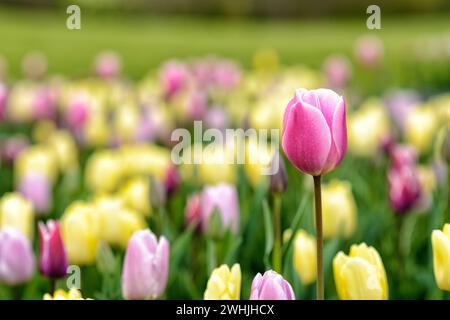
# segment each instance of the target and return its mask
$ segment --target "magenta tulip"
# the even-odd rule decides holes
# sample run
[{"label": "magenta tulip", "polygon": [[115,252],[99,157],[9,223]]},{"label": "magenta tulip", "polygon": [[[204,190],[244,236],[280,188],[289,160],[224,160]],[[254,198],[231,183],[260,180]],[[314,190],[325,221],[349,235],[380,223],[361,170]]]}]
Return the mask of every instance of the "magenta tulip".
[{"label": "magenta tulip", "polygon": [[259,272],[253,280],[251,288],[250,300],[295,300],[295,295],[291,286],[282,276],[274,271],[271,270],[266,272],[262,276]]},{"label": "magenta tulip", "polygon": [[51,184],[49,180],[44,174],[38,173],[28,173],[20,178],[19,187],[20,193],[32,203],[35,211],[38,214],[42,214],[46,212],[50,209],[52,202],[52,188]]},{"label": "magenta tulip", "polygon": [[124,298],[130,300],[143,300],[156,299],[162,295],[166,287],[168,277],[169,259],[169,243],[165,237],[161,236],[158,241],[155,235],[148,229],[135,232],[129,240],[124,262],[122,277],[122,293]]},{"label": "magenta tulip", "polygon": [[204,232],[206,232],[208,228],[210,218],[213,213],[217,209],[221,219],[222,230],[230,228],[233,233],[237,233],[239,226],[239,212],[237,192],[235,186],[233,185],[223,183],[213,186],[205,186],[202,193],[201,200],[201,227]]},{"label": "magenta tulip", "polygon": [[394,165],[388,172],[389,196],[391,205],[397,213],[403,214],[419,205],[421,198],[421,186],[415,166],[407,164],[402,166],[395,167]]},{"label": "magenta tulip", "polygon": [[4,283],[10,285],[15,285],[23,283],[27,281],[32,277],[34,270],[34,257],[31,244],[27,238],[14,228],[6,227],[0,230],[0,283]]},{"label": "magenta tulip", "polygon": [[65,119],[67,124],[70,128],[75,130],[79,130],[83,128],[88,119],[89,113],[89,108],[88,103],[85,99],[81,97],[77,97],[72,100],[67,108],[65,115]]},{"label": "magenta tulip", "polygon": [[170,61],[164,65],[161,71],[160,75],[160,79],[161,79],[164,92],[166,98],[170,98],[181,90],[186,87],[189,77],[189,71],[186,65],[183,63],[175,61]]},{"label": "magenta tulip", "polygon": [[0,83],[0,121],[2,121],[5,119],[6,113],[7,100],[8,92],[7,88],[4,84]]},{"label": "magenta tulip", "polygon": [[39,269],[42,274],[50,278],[60,278],[65,276],[67,271],[68,263],[67,257],[61,234],[59,222],[50,220],[45,224],[40,221],[38,226],[39,232],[40,254]]},{"label": "magenta tulip", "polygon": [[334,169],[344,158],[347,148],[346,109],[344,99],[333,91],[328,89],[309,90],[301,89],[297,89],[293,97],[288,104],[284,113],[282,139],[282,146],[287,157],[296,168],[305,173],[315,176],[324,174]]}]

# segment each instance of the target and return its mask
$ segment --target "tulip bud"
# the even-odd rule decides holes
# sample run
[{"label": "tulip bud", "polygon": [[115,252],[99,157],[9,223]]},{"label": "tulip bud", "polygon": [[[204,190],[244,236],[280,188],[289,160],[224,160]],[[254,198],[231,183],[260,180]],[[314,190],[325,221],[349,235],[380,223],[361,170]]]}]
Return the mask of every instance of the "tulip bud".
[{"label": "tulip bud", "polygon": [[131,208],[136,210],[141,213],[145,216],[149,216],[151,213],[152,207],[151,209],[150,190],[150,182],[148,178],[142,177],[136,177],[129,180],[123,184],[119,191],[119,194],[125,205]]},{"label": "tulip bud", "polygon": [[[52,297],[52,295],[48,293],[46,293],[43,298],[45,300],[84,300],[80,291],[75,288],[72,288],[67,292],[63,290],[56,290]],[[91,299],[86,299],[89,300]]]},{"label": "tulip bud", "polygon": [[62,235],[68,258],[70,264],[85,265],[91,264],[95,262],[99,238],[99,220],[93,205],[80,201],[76,201],[69,206],[65,211],[61,219],[61,227]]},{"label": "tulip bud", "polygon": [[269,178],[269,188],[270,192],[275,193],[281,193],[285,191],[287,187],[288,178],[284,161],[279,152],[276,152],[273,157],[272,161],[271,172],[272,173]]},{"label": "tulip bud", "polygon": [[322,189],[323,199],[322,203],[323,225],[323,234],[325,239],[337,236],[340,234],[347,238],[351,236],[354,232],[356,227],[357,213],[356,204],[352,192],[350,182],[333,180],[327,184],[323,185]]},{"label": "tulip bud", "polygon": [[[201,227],[204,232],[208,232],[208,228],[212,225],[220,224],[220,228],[223,230],[229,228],[235,235],[238,231],[239,225],[239,212],[237,192],[235,186],[226,184],[220,184],[213,186],[206,186],[203,190],[201,198]],[[216,212],[215,218],[210,219],[214,212]]]},{"label": "tulip bud", "polygon": [[231,269],[227,265],[223,265],[213,270],[207,284],[207,287],[204,293],[204,300],[240,300],[241,280],[241,270],[239,264],[234,264]]},{"label": "tulip bud", "polygon": [[345,155],[347,147],[347,136],[345,104],[344,99],[331,90],[325,89],[312,90],[298,89],[293,97],[288,104],[285,111],[283,124],[282,143],[283,149],[291,163],[299,170],[308,174],[316,176],[324,174],[334,169],[343,159]]},{"label": "tulip bud", "polygon": [[412,165],[404,165],[398,168],[393,167],[388,170],[389,197],[391,205],[397,213],[403,214],[416,207],[420,202],[422,192],[422,188],[416,168]]},{"label": "tulip bud", "polygon": [[50,278],[60,278],[65,276],[67,272],[68,262],[66,253],[62,239],[59,222],[50,219],[46,224],[40,221],[38,227],[39,231],[40,253],[39,269],[42,274]]},{"label": "tulip bud", "polygon": [[201,194],[197,193],[192,195],[188,198],[186,207],[185,211],[185,215],[186,225],[191,226],[191,225],[198,226],[200,222],[201,216]]},{"label": "tulip bud", "polygon": [[304,285],[308,285],[312,283],[316,280],[317,275],[316,260],[316,241],[314,237],[310,235],[304,230],[299,230],[296,235],[294,242],[294,267],[300,279]]},{"label": "tulip bud", "polygon": [[1,198],[0,203],[0,227],[12,227],[19,231],[29,239],[33,239],[34,227],[34,216],[32,204],[24,197],[17,193],[7,193]]},{"label": "tulip bud", "polygon": [[445,224],[442,231],[440,230],[434,230],[432,233],[433,264],[434,270],[434,274],[437,285],[441,290],[450,291],[450,224]]},{"label": "tulip bud", "polygon": [[387,279],[383,263],[378,253],[374,248],[363,243],[359,245],[352,245],[348,256],[341,251],[336,255],[333,261],[333,270],[336,289],[341,300],[381,300],[388,299],[388,288]]},{"label": "tulip bud", "polygon": [[295,300],[295,295],[291,286],[282,276],[274,271],[270,270],[261,275],[259,272],[252,281],[250,300]]},{"label": "tulip bud", "polygon": [[32,247],[30,241],[16,229],[8,227],[5,227],[0,230],[0,283],[4,283],[10,285],[15,285],[23,283],[27,281],[32,277],[34,270],[34,257]]},{"label": "tulip bud", "polygon": [[40,173],[35,173],[31,172],[21,176],[18,188],[21,194],[30,201],[33,205],[34,210],[37,215],[41,215],[44,213],[48,213],[51,208],[52,202],[52,187],[49,180],[44,174]]},{"label": "tulip bud", "polygon": [[135,232],[129,241],[125,256],[122,277],[122,291],[124,298],[129,300],[152,299],[157,299],[162,295],[166,287],[168,275],[169,261],[169,243],[165,237],[161,236],[158,241],[155,235],[148,229]]}]

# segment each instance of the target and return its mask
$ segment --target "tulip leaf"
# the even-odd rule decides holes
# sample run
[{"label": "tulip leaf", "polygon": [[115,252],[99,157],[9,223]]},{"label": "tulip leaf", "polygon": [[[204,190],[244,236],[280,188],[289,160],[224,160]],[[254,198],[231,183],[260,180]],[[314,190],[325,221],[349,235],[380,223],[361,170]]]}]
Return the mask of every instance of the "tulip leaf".
[{"label": "tulip leaf", "polygon": [[185,256],[191,241],[192,236],[194,231],[194,227],[193,226],[186,229],[183,234],[181,234],[171,247],[170,254],[170,274],[169,272],[170,279],[169,284],[174,278],[175,272],[178,268],[181,258]]},{"label": "tulip leaf", "polygon": [[298,228],[306,210],[307,201],[307,197],[303,197],[303,198],[300,203],[299,206],[290,226],[290,230],[292,231],[292,235],[286,244],[283,245],[282,250],[282,260],[285,261],[287,253],[289,252],[296,234]]},{"label": "tulip leaf", "polygon": [[265,227],[265,245],[264,262],[266,266],[266,267],[270,266],[269,259],[270,254],[273,248],[274,242],[273,225],[271,217],[272,216],[266,199],[263,202],[264,229]]}]

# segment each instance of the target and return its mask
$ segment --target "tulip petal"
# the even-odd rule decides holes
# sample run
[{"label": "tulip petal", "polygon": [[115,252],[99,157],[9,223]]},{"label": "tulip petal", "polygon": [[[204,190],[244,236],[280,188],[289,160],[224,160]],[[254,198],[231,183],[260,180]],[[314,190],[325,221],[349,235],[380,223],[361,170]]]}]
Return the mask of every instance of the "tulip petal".
[{"label": "tulip petal", "polygon": [[290,108],[286,111],[286,117],[282,137],[282,146],[288,158],[299,170],[312,175],[319,175],[329,155],[331,144],[331,136],[330,131],[325,119],[320,110],[305,103],[298,103],[296,104],[291,104]]}]

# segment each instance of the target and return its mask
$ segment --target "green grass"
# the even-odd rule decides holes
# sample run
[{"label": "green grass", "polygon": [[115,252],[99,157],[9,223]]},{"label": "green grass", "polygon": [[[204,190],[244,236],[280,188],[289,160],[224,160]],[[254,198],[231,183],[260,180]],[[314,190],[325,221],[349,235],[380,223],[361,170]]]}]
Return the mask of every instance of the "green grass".
[{"label": "green grass", "polygon": [[233,20],[179,17],[163,17],[136,15],[93,14],[81,12],[82,30],[66,30],[66,10],[54,11],[22,11],[0,8],[0,53],[9,60],[11,74],[16,77],[20,75],[20,62],[25,53],[32,49],[42,50],[48,57],[50,62],[50,71],[70,75],[83,75],[89,72],[93,59],[98,51],[109,48],[117,51],[123,59],[125,73],[134,78],[140,77],[150,69],[159,65],[162,60],[179,57],[193,57],[214,54],[237,59],[245,66],[250,66],[253,53],[260,48],[273,47],[279,52],[282,63],[289,64],[303,63],[315,67],[320,66],[323,60],[328,54],[336,52],[351,55],[355,39],[366,33],[375,33],[381,37],[386,47],[385,53],[387,66],[394,67],[408,55],[412,45],[417,40],[450,32],[449,15],[394,18],[390,17],[382,18],[382,30],[372,32],[365,27],[366,15],[362,13],[360,19],[344,20],[305,20],[291,21]]}]

